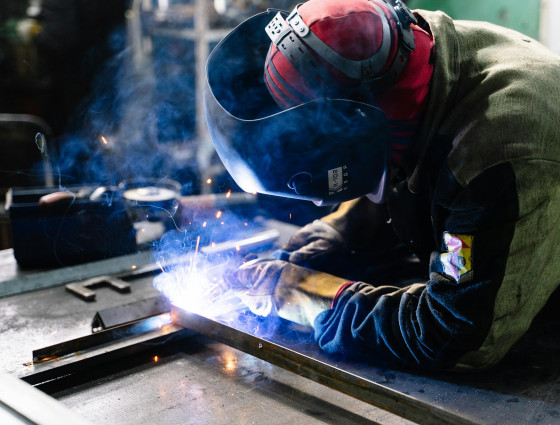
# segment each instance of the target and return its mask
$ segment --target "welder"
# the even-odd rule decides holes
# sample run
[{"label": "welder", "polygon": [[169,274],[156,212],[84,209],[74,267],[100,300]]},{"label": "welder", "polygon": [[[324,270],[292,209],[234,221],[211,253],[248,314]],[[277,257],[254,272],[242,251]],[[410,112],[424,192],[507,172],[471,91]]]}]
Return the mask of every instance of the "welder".
[{"label": "welder", "polygon": [[313,201],[318,205],[335,205],[334,212],[299,229],[276,257],[247,262],[228,278],[231,284],[240,288],[243,301],[258,316],[275,315],[312,326],[319,346],[331,355],[379,364],[422,369],[485,368],[497,364],[527,329],[560,283],[560,89],[560,58],[538,42],[518,32],[487,23],[453,20],[442,12],[410,10],[399,1],[369,0],[310,0],[289,12],[269,10],[242,23],[215,48],[207,64],[208,89],[205,98],[208,125],[217,151],[229,172],[243,190]]}]

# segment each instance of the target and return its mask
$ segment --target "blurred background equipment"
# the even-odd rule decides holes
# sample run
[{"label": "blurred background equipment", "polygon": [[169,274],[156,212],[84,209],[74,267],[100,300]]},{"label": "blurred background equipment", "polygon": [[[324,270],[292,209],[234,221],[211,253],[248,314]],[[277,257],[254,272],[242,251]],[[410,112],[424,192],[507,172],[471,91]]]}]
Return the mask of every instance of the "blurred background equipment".
[{"label": "blurred background equipment", "polygon": [[48,187],[53,185],[53,176],[49,157],[48,140],[52,134],[51,128],[42,118],[33,115],[0,113],[0,250],[11,246],[11,239],[10,224],[4,201],[7,193],[11,187],[26,186],[36,186],[43,185]]},{"label": "blurred background equipment", "polygon": [[[466,2],[460,2],[452,0],[409,0],[405,3],[412,9],[441,10],[454,19],[460,19],[481,21],[485,21],[516,30],[535,39],[539,39],[539,30],[541,23],[541,9],[547,6],[548,0],[543,1],[537,0],[473,0]],[[552,0],[552,4],[556,1]]]},{"label": "blurred background equipment", "polygon": [[[10,247],[10,226],[3,199],[8,188],[56,184],[61,189],[69,185],[116,186],[124,182],[151,179],[168,179],[178,182],[180,196],[241,192],[216,156],[208,133],[202,102],[206,59],[213,48],[228,31],[245,19],[269,7],[290,10],[298,3],[294,0],[101,0],[3,0],[0,6],[0,122],[0,248]],[[502,0],[462,2],[447,0],[408,0],[409,8],[441,9],[456,19],[474,19],[485,20],[518,30],[547,44],[553,50],[560,52],[560,27],[552,24],[553,17],[560,13],[560,4],[553,0],[510,1]],[[326,212],[307,202],[259,195],[259,207],[275,218],[301,225]]]}]

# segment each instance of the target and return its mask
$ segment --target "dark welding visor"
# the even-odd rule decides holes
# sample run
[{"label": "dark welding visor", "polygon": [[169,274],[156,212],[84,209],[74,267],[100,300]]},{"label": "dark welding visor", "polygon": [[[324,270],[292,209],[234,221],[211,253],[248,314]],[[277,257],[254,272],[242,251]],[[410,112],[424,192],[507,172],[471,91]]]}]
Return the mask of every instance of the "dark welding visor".
[{"label": "dark welding visor", "polygon": [[280,110],[267,90],[263,77],[265,59],[270,43],[265,27],[278,11],[270,10],[249,18],[233,30],[214,48],[207,62],[207,84],[204,98],[207,123],[216,150],[226,168],[238,185],[247,192],[254,192],[312,201],[319,205],[334,204],[369,194],[370,199],[382,202],[387,180],[390,153],[389,122],[381,110],[370,105],[349,100],[320,98],[286,110]]}]

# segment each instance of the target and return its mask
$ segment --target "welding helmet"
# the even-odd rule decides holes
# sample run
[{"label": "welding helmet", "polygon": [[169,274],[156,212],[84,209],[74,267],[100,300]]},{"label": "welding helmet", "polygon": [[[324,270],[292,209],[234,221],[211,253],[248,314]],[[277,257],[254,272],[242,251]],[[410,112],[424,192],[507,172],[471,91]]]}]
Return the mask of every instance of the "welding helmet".
[{"label": "welding helmet", "polygon": [[[388,119],[382,111],[352,94],[365,90],[376,91],[395,82],[410,51],[414,50],[414,39],[410,27],[413,17],[403,4],[400,10],[381,0],[372,4],[381,25],[382,37],[378,51],[364,59],[346,59],[323,41],[309,28],[296,7],[292,13],[270,10],[251,17],[233,30],[214,48],[207,62],[207,82],[204,99],[207,122],[216,151],[230,174],[243,190],[312,201],[319,205],[334,204],[366,195],[376,202],[382,202],[387,186],[391,150]],[[285,104],[264,79],[270,78],[273,50],[288,51],[280,54],[295,70],[289,70],[319,83],[326,91],[303,96],[291,104]],[[284,84],[279,90],[284,94],[298,89],[296,84]],[[346,74],[342,79],[331,78],[338,73]],[[396,33],[397,43],[392,42]]]}]

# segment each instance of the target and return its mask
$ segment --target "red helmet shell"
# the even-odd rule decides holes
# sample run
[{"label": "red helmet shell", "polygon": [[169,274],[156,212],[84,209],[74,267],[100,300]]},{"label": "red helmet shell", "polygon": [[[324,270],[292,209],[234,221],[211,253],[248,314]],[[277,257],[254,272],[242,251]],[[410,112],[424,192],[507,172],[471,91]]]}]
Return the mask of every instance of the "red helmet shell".
[{"label": "red helmet shell", "polygon": [[[374,2],[367,0],[309,0],[298,8],[299,13],[310,30],[322,41],[344,58],[355,61],[365,60],[378,52],[381,47],[383,35],[383,19],[388,20],[391,36],[391,43],[387,59],[381,73],[387,69],[396,55],[398,39],[397,24],[383,2]],[[311,69],[309,73],[300,73],[272,43],[265,62],[265,81],[270,93],[281,107],[291,107],[321,97],[337,95],[343,97],[360,86],[362,82],[348,76],[319,56],[310,47],[309,49],[319,62],[327,71],[332,80],[326,81]],[[379,15],[378,10],[384,11],[384,16]],[[334,89],[332,79],[337,83]]]}]

